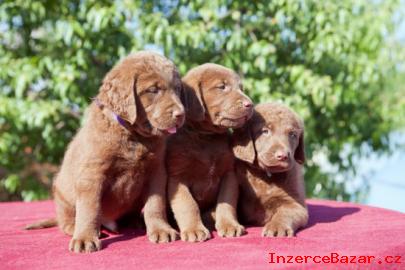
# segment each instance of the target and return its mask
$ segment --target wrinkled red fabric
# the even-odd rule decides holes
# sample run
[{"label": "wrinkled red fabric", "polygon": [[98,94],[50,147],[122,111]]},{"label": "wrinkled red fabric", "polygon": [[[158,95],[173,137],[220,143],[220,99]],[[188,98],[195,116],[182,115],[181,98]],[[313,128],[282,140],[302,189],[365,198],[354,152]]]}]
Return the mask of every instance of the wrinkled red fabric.
[{"label": "wrinkled red fabric", "polygon": [[[150,243],[142,230],[127,230],[118,235],[111,235],[102,240],[103,250],[89,254],[73,254],[68,251],[69,236],[64,235],[56,228],[29,231],[21,230],[25,225],[38,220],[54,216],[54,207],[51,201],[27,203],[0,203],[0,269],[146,269],[405,269],[405,214],[389,210],[350,203],[316,200],[308,200],[310,219],[308,226],[297,233],[295,238],[264,238],[260,236],[261,228],[257,227],[248,228],[247,234],[240,238],[222,239],[213,232],[213,239],[202,243],[185,243],[181,241],[165,244],[156,244]],[[296,262],[288,263],[270,263],[270,254],[285,256],[286,261],[291,256],[327,256],[334,252],[342,256],[376,256],[375,260],[370,264]],[[387,256],[392,256],[394,260],[401,256],[400,264],[393,262],[389,264],[385,260]]]}]

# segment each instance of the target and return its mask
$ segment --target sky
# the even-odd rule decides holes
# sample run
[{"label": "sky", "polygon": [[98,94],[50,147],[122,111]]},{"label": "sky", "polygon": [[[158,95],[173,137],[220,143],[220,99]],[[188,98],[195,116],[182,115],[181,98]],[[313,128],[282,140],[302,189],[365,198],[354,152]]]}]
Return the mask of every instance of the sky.
[{"label": "sky", "polygon": [[[365,203],[371,205],[400,211],[405,213],[405,152],[393,154],[393,156],[389,158],[384,158],[379,160],[381,166],[370,178],[370,182],[371,188],[369,196]],[[405,133],[401,134],[405,137]]]},{"label": "sky", "polygon": [[399,211],[405,213],[405,134],[405,130],[399,132],[393,133],[391,137],[392,141],[398,144],[402,144],[403,148],[396,147],[392,155],[385,155],[380,157],[373,155],[367,158],[360,159],[358,162],[358,179],[365,178],[370,185],[370,190],[368,198],[363,202],[369,205],[381,207]]}]

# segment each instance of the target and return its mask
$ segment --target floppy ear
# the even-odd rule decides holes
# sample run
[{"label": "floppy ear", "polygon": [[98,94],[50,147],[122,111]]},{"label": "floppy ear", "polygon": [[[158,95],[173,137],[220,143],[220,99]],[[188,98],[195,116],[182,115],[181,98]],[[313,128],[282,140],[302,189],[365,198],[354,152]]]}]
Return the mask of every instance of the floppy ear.
[{"label": "floppy ear", "polygon": [[111,71],[104,79],[101,87],[99,96],[98,97],[101,103],[108,107],[108,108],[131,124],[135,123],[137,115],[136,100],[136,77],[131,74],[121,74],[118,72]]},{"label": "floppy ear", "polygon": [[245,127],[239,129],[235,129],[233,134],[232,135],[232,146],[235,157],[239,159],[247,162],[253,164],[255,160],[256,156],[256,150],[255,152],[254,142],[252,138],[249,126],[249,122]]},{"label": "floppy ear", "polygon": [[205,110],[203,100],[201,94],[201,85],[197,82],[196,85],[191,85],[184,82],[182,82],[182,89],[181,100],[185,108],[186,113],[186,117],[194,121],[195,121],[199,122],[204,120],[205,118]]},{"label": "floppy ear", "polygon": [[299,137],[299,142],[294,154],[294,157],[297,163],[302,164],[305,162],[305,157],[304,140],[304,130]]}]

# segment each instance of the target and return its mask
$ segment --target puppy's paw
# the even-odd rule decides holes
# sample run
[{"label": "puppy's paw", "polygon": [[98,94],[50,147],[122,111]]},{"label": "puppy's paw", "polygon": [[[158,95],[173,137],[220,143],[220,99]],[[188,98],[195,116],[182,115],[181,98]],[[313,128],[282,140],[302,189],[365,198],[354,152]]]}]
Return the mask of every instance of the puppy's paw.
[{"label": "puppy's paw", "polygon": [[181,240],[189,242],[202,242],[210,238],[211,236],[209,230],[202,225],[196,228],[192,229],[188,229],[183,231],[181,231],[180,237],[181,235]]},{"label": "puppy's paw", "polygon": [[273,221],[269,221],[264,227],[262,231],[262,236],[265,237],[293,237],[294,235],[294,229],[288,224],[281,222]]},{"label": "puppy's paw", "polygon": [[148,238],[151,242],[156,243],[166,243],[174,241],[177,239],[177,232],[169,226],[164,226],[166,227],[158,228],[154,229],[149,232],[148,233]]},{"label": "puppy's paw", "polygon": [[69,250],[76,253],[88,253],[97,251],[101,249],[101,241],[97,238],[99,237],[91,237],[87,238],[72,238],[70,241],[69,246]]},{"label": "puppy's paw", "polygon": [[243,226],[236,222],[231,222],[233,223],[227,222],[223,222],[216,224],[216,226],[215,226],[219,236],[222,237],[238,237],[244,234],[245,233],[245,229]]}]

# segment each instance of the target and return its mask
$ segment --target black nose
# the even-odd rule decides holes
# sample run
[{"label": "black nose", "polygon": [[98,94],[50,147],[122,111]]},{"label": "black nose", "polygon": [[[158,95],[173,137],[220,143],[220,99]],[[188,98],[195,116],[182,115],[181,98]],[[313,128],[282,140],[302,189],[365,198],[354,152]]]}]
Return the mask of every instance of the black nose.
[{"label": "black nose", "polygon": [[288,151],[284,151],[280,150],[276,152],[275,155],[276,159],[280,161],[285,161],[289,159],[290,153]]}]

